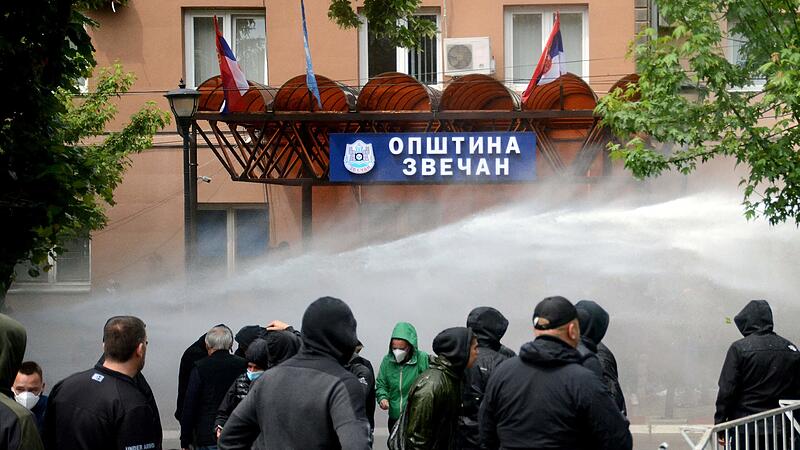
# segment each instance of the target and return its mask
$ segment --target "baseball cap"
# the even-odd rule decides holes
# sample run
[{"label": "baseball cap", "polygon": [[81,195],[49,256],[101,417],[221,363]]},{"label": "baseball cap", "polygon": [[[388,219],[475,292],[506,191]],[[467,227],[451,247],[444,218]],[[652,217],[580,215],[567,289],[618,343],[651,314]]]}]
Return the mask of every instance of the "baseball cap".
[{"label": "baseball cap", "polygon": [[533,324],[535,329],[542,330],[547,330],[557,328],[579,317],[577,311],[572,302],[561,296],[552,296],[544,299],[536,306],[533,316]]}]

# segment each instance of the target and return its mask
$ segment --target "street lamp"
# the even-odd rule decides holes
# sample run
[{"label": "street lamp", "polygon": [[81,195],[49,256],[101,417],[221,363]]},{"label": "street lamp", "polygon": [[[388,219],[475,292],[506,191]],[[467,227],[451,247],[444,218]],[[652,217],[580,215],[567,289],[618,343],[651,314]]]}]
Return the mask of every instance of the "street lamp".
[{"label": "street lamp", "polygon": [[176,120],[178,132],[183,139],[184,192],[184,219],[185,265],[188,276],[191,267],[194,250],[197,197],[197,188],[196,184],[197,176],[197,162],[196,145],[190,145],[190,130],[199,102],[200,92],[193,89],[187,89],[182,78],[178,89],[172,90],[165,94]]}]

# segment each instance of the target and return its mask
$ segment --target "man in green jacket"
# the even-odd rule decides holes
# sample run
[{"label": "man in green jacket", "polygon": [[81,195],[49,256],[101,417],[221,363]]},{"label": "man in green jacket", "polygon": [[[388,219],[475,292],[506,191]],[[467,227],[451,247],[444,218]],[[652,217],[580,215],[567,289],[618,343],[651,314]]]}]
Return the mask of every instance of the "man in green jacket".
[{"label": "man in green jacket", "polygon": [[460,410],[462,398],[461,391],[462,378],[466,369],[472,367],[478,357],[477,339],[468,327],[453,327],[445,330],[438,334],[433,342],[433,349],[437,356],[433,360],[429,369],[418,377],[409,394],[404,438],[406,450],[452,450],[456,448]]},{"label": "man in green jacket", "polygon": [[427,353],[418,349],[418,341],[416,329],[410,323],[400,322],[395,325],[391,338],[388,353],[382,360],[376,382],[376,398],[381,409],[389,411],[388,427],[390,432],[403,410],[410,389],[419,374],[428,369],[429,365],[429,357]]}]

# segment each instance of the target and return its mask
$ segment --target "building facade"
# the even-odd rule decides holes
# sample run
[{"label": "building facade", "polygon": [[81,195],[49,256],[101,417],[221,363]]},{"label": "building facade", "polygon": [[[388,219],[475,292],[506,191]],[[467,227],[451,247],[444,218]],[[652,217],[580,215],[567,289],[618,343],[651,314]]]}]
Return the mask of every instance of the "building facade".
[{"label": "building facade", "polygon": [[[386,72],[403,72],[440,91],[445,89],[467,59],[511,89],[522,92],[530,79],[558,11],[568,71],[580,77],[600,97],[621,78],[635,71],[634,63],[625,57],[631,39],[651,14],[646,2],[623,0],[546,1],[540,0],[423,0],[419,14],[436,23],[440,34],[421,43],[420,50],[399,49],[374,36],[366,23],[360,29],[342,30],[327,18],[328,1],[306,1],[310,47],[316,73],[358,90],[376,75]],[[213,16],[219,17],[223,32],[249,80],[276,88],[305,71],[305,64],[299,0],[173,0],[158,2],[131,0],[126,5],[89,12],[100,25],[91,31],[99,68],[118,62],[138,76],[132,91],[118,99],[119,114],[111,129],[118,129],[146,101],[156,101],[163,110],[170,109],[162,95],[183,80],[192,88],[219,73],[214,37]],[[154,147],[136,156],[116,194],[117,204],[108,210],[109,226],[69,245],[71,251],[56,260],[53,272],[38,278],[28,278],[22,270],[10,295],[38,294],[45,291],[99,294],[184,277],[183,155],[181,139],[172,127],[156,136]],[[232,181],[214,154],[201,143],[198,148],[197,262],[205,268],[228,276],[250,260],[268,256],[272,252],[296,254],[302,251],[301,188]],[[366,242],[391,239],[449,222],[487,207],[518,198],[537,186],[499,185],[367,186],[321,186],[313,188],[313,246],[329,245],[341,250]],[[446,52],[447,43],[462,44],[462,50]]]}]

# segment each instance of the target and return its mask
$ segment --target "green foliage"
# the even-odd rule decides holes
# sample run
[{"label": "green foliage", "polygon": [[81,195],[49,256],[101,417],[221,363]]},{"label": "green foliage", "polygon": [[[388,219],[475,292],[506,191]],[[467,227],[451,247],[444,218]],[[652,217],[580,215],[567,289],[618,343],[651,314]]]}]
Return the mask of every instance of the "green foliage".
[{"label": "green foliage", "polygon": [[[631,47],[631,54],[636,58],[641,80],[626,92],[620,89],[602,99],[597,109],[604,122],[623,138],[624,144],[611,145],[612,156],[623,159],[626,167],[639,178],[655,176],[671,169],[689,174],[699,164],[716,157],[732,157],[749,171],[739,184],[743,187],[745,215],[749,220],[761,215],[773,224],[791,220],[800,225],[800,67],[800,0],[659,0],[659,10],[672,26],[667,35],[659,36],[655,30],[647,29],[639,37],[647,37]],[[731,63],[726,57],[740,43],[740,64]],[[642,95],[637,103],[625,100],[636,92]],[[696,91],[698,98],[687,98],[686,91]],[[728,34],[727,22],[733,24]]]},{"label": "green foliage", "polygon": [[8,62],[0,66],[0,77],[7,95],[0,104],[0,208],[5,219],[5,233],[0,245],[0,299],[9,287],[15,263],[29,259],[36,266],[47,268],[48,257],[63,251],[60,245],[68,239],[103,226],[106,221],[104,206],[113,203],[113,190],[120,182],[130,154],[151,146],[152,135],[169,122],[169,116],[150,103],[131,117],[130,123],[121,130],[103,138],[106,125],[118,112],[111,99],[130,89],[134,80],[133,75],[124,73],[119,65],[100,73],[93,93],[78,98],[77,78],[89,76],[94,65],[93,47],[85,27],[94,24],[75,9],[87,3],[55,0],[6,4],[0,10],[0,25],[5,30],[0,39],[0,60]]},{"label": "green foliage", "polygon": [[[421,0],[365,0],[361,12],[366,17],[370,30],[379,38],[385,38],[399,47],[414,48],[420,45],[423,37],[434,37],[437,32],[436,24],[428,20],[421,19],[413,14],[420,8]],[[330,0],[328,17],[342,28],[357,28],[362,22],[353,7],[351,0]]]}]

